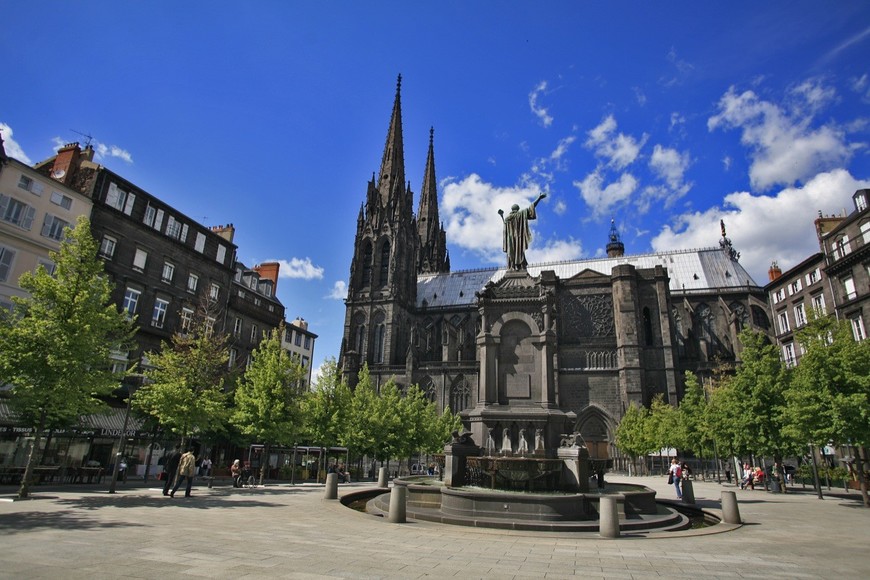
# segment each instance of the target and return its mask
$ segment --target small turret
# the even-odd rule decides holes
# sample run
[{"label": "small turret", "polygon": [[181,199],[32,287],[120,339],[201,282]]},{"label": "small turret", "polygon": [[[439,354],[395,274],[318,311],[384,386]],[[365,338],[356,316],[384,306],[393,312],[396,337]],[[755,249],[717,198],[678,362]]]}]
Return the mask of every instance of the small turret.
[{"label": "small turret", "polygon": [[609,234],[609,242],[606,247],[608,257],[622,257],[624,254],[624,245],[621,241],[620,236],[615,226],[615,220],[611,218],[611,226]]}]

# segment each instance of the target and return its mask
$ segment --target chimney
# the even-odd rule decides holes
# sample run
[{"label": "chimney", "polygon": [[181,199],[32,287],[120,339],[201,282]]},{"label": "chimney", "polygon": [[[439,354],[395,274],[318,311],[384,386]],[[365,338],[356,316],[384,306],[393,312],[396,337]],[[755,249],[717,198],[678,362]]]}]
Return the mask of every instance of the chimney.
[{"label": "chimney", "polygon": [[73,177],[79,167],[81,155],[81,150],[78,142],[74,142],[65,145],[59,149],[55,158],[51,173],[51,177],[60,182],[66,184],[72,183]]},{"label": "chimney", "polygon": [[776,280],[782,276],[782,270],[778,265],[776,261],[773,261],[770,267],[768,272],[769,276],[769,281],[772,282]]},{"label": "chimney", "polygon": [[843,217],[834,216],[824,217],[820,210],[817,218],[814,222],[820,247],[824,253],[824,240],[830,232],[836,228],[843,220]]},{"label": "chimney", "polygon": [[260,278],[270,279],[273,283],[273,292],[277,292],[277,286],[280,264],[277,262],[268,262],[256,265],[252,269],[259,274]]},{"label": "chimney", "polygon": [[211,231],[217,234],[232,244],[233,242],[235,230],[232,223],[226,225],[212,226]]},{"label": "chimney", "polygon": [[308,330],[308,323],[303,318],[299,317],[297,317],[291,324],[291,325],[306,331]]}]

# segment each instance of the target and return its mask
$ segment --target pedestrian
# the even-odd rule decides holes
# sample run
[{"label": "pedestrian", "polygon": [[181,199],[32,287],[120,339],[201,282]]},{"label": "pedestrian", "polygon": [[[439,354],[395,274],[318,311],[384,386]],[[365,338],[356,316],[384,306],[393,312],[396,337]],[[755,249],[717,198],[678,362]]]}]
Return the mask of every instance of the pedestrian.
[{"label": "pedestrian", "polygon": [[172,498],[182,482],[186,481],[185,497],[190,497],[192,484],[196,471],[196,459],[194,453],[194,448],[190,447],[181,457],[174,487],[170,493]]},{"label": "pedestrian", "polygon": [[682,500],[682,491],[681,487],[682,469],[677,459],[673,457],[669,471],[668,482],[674,485],[678,500]]},{"label": "pedestrian", "polygon": [[729,466],[725,468],[725,475],[727,483],[731,484],[731,471],[730,466]]},{"label": "pedestrian", "polygon": [[212,463],[209,458],[204,458],[200,466],[199,475],[204,477],[210,475],[210,471]]},{"label": "pedestrian", "polygon": [[168,496],[172,485],[173,485],[180,460],[182,455],[180,452],[180,447],[176,445],[173,451],[165,461],[164,470],[165,479],[163,493],[164,496]]},{"label": "pedestrian", "polygon": [[240,461],[239,459],[235,459],[230,469],[233,480],[233,487],[238,488],[242,486],[240,480],[242,472]]}]

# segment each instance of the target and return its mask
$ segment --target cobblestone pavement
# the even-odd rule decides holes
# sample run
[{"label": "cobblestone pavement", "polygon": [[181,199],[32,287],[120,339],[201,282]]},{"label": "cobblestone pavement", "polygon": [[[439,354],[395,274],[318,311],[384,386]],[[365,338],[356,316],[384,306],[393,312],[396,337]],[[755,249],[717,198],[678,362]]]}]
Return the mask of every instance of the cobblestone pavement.
[{"label": "cobblestone pavement", "polygon": [[[819,500],[809,489],[784,495],[737,489],[740,512],[746,525],[730,532],[687,537],[603,539],[594,534],[534,533],[476,529],[419,522],[393,524],[323,499],[324,487],[278,485],[249,489],[195,487],[193,497],[164,498],[159,488],[137,484],[122,485],[114,496],[106,493],[107,486],[89,487],[34,488],[37,499],[26,501],[0,501],[0,578],[154,578],[172,575],[218,578],[536,578],[651,578],[679,576],[697,578],[870,578],[870,510],[863,509],[857,492]],[[718,507],[721,490],[735,487],[695,481],[695,495],[702,507]],[[655,488],[662,499],[674,497],[664,478],[616,478],[612,480],[639,483]],[[0,499],[10,499],[14,489],[0,487]],[[372,484],[341,485],[340,495],[353,487]]]}]

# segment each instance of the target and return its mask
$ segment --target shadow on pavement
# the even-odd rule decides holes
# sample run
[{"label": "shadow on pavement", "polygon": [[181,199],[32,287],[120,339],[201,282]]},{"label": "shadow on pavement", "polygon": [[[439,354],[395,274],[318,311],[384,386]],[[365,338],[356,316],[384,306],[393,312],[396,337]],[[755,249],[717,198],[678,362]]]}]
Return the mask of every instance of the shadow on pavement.
[{"label": "shadow on pavement", "polygon": [[60,511],[47,513],[33,512],[24,514],[18,513],[0,515],[0,528],[6,534],[47,529],[66,529],[85,530],[94,529],[129,528],[135,526],[142,526],[143,524],[131,522],[102,522],[89,519],[73,511]]},{"label": "shadow on pavement", "polygon": [[199,495],[194,492],[191,497],[185,498],[183,493],[178,493],[172,498],[161,495],[116,495],[90,496],[57,500],[58,504],[86,510],[96,510],[107,507],[118,508],[140,508],[144,507],[153,508],[178,507],[197,509],[204,509],[262,507],[284,507],[276,504],[248,499],[226,502],[218,494]]}]

